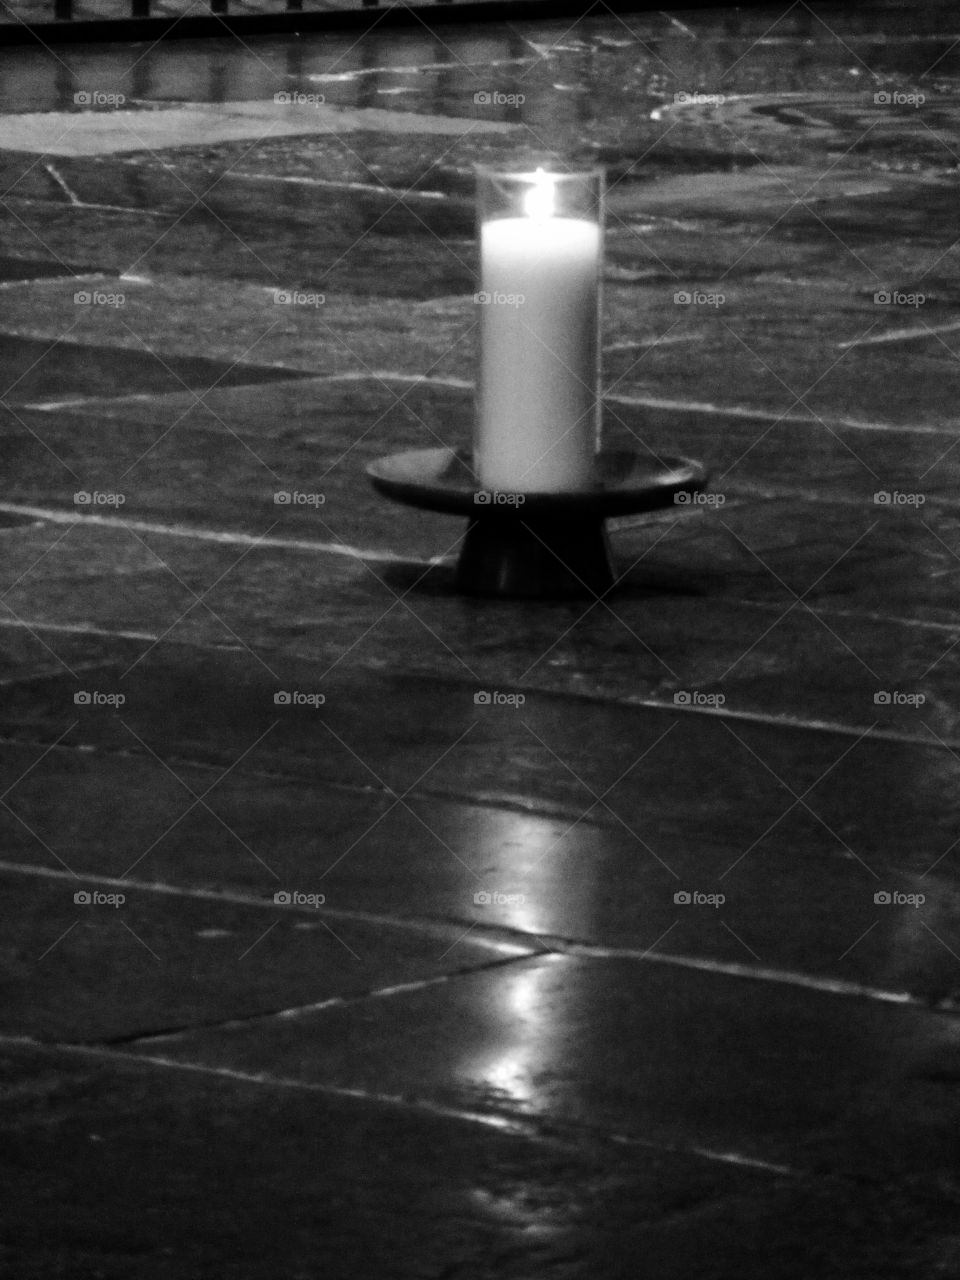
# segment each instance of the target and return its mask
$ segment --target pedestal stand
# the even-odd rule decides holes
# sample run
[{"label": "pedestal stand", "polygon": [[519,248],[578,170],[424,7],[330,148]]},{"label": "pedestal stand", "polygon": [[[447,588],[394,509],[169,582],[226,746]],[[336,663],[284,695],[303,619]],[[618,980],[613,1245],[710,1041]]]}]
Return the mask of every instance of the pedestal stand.
[{"label": "pedestal stand", "polygon": [[655,458],[624,450],[603,451],[596,459],[596,484],[589,489],[561,493],[511,494],[484,491],[479,485],[466,454],[443,448],[404,452],[380,459],[366,468],[375,488],[386,497],[419,508],[469,517],[471,523],[459,557],[456,583],[464,594],[520,598],[586,597],[605,594],[616,581],[605,525],[606,519],[673,505],[675,494],[694,494],[707,480],[701,464],[683,458]]}]

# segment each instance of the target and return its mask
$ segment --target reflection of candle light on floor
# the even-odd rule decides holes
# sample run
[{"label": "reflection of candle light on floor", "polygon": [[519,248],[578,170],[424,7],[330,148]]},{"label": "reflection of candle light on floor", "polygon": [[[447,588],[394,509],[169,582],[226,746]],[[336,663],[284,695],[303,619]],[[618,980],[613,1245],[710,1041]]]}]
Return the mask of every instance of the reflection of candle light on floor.
[{"label": "reflection of candle light on floor", "polygon": [[500,1093],[509,1095],[512,1101],[525,1105],[532,1101],[533,1094],[529,1080],[529,1074],[522,1056],[516,1055],[505,1055],[489,1065],[484,1073],[484,1083],[490,1088]]},{"label": "reflection of candle light on floor", "polygon": [[564,932],[557,925],[556,906],[561,897],[571,911],[584,912],[582,923],[589,926],[589,905],[593,899],[595,888],[593,876],[580,868],[571,880],[569,857],[573,847],[567,830],[556,822],[526,815],[510,815],[499,824],[495,836],[498,861],[510,874],[509,882],[496,886],[517,900],[504,902],[498,906],[497,922],[513,929],[534,935]]},{"label": "reflection of candle light on floor", "polygon": [[473,1064],[470,1074],[478,1082],[525,1110],[541,1110],[545,1100],[539,1098],[536,1081],[545,1068],[552,1039],[549,1009],[544,993],[551,964],[565,960],[561,955],[546,955],[529,966],[517,965],[510,974],[502,991],[503,1020],[492,1030],[498,1042],[506,1041],[509,1047],[489,1059]]}]

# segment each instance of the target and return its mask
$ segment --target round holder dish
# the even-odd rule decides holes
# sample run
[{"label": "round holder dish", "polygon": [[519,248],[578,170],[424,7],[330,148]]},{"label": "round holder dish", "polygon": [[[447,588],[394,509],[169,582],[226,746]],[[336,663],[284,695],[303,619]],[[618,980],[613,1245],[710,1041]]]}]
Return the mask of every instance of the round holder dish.
[{"label": "round holder dish", "polygon": [[466,594],[523,598],[554,598],[602,595],[616,583],[604,521],[608,519],[672,505],[676,493],[698,491],[708,479],[702,465],[692,460],[670,457],[657,460],[626,450],[606,450],[596,455],[596,483],[590,488],[559,493],[506,494],[486,491],[478,484],[468,453],[442,448],[402,452],[382,458],[366,467],[375,490],[396,501],[423,509],[469,517],[471,522],[457,563],[457,588]]}]

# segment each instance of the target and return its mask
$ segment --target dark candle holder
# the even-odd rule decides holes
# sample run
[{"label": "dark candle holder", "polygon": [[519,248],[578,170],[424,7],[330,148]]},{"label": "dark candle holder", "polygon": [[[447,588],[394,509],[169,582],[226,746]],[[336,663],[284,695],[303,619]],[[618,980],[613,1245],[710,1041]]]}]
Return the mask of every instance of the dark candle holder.
[{"label": "dark candle holder", "polygon": [[480,487],[467,453],[437,448],[394,454],[371,463],[366,470],[378,492],[394,500],[417,508],[469,517],[470,523],[459,557],[455,585],[464,594],[520,598],[559,598],[599,596],[610,590],[616,581],[605,524],[607,518],[630,515],[672,505],[678,493],[694,494],[708,478],[700,463],[678,457],[656,458],[626,450],[606,450],[596,455],[595,484],[589,489],[552,493],[492,493]]}]

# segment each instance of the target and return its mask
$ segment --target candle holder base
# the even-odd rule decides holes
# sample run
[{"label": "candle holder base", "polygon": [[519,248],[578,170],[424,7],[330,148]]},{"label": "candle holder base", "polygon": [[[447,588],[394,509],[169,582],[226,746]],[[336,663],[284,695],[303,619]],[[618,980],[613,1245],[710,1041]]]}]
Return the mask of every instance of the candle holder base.
[{"label": "candle holder base", "polygon": [[563,517],[531,514],[525,519],[522,506],[516,513],[493,512],[475,518],[468,528],[457,566],[456,585],[464,594],[521,598],[557,598],[602,595],[614,585],[615,578],[606,528],[602,519],[585,517],[572,521]]},{"label": "candle holder base", "polygon": [[411,451],[384,457],[366,467],[375,489],[393,500],[423,509],[470,517],[470,523],[458,562],[455,586],[464,594],[516,598],[580,598],[603,595],[617,584],[605,524],[606,519],[673,505],[676,495],[685,494],[687,503],[706,481],[706,474],[700,463],[676,457],[656,459],[625,450],[606,450],[597,455],[593,487],[557,493],[510,493],[484,490],[475,479],[468,454],[443,448]]}]

